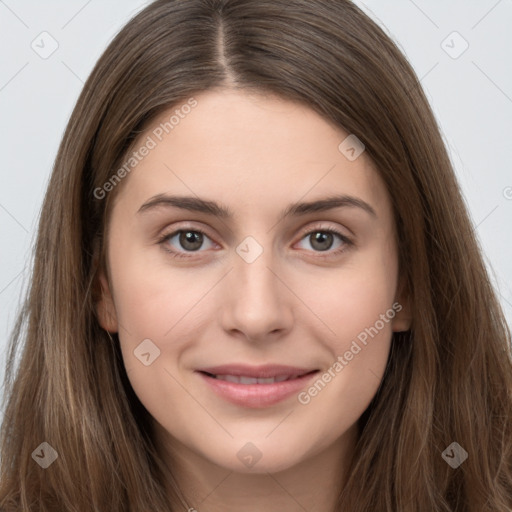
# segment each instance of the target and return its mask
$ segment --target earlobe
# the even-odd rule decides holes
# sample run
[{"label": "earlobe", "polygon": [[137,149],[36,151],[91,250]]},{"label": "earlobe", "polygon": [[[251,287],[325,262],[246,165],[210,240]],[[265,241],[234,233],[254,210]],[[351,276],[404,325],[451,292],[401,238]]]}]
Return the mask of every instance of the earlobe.
[{"label": "earlobe", "polygon": [[99,291],[99,297],[96,303],[96,312],[100,326],[107,331],[113,333],[118,331],[118,323],[113,298],[108,280],[103,269],[99,273],[98,277]]},{"label": "earlobe", "polygon": [[407,331],[411,328],[413,319],[412,316],[410,300],[410,296],[402,280],[399,288],[393,308],[395,312],[395,316],[392,321],[392,328],[393,332],[403,332]]},{"label": "earlobe", "polygon": [[396,314],[392,321],[392,328],[393,332],[403,332],[407,331],[411,328],[412,322],[412,317],[410,313],[409,305],[407,301],[401,302],[396,302],[396,307],[394,307]]}]

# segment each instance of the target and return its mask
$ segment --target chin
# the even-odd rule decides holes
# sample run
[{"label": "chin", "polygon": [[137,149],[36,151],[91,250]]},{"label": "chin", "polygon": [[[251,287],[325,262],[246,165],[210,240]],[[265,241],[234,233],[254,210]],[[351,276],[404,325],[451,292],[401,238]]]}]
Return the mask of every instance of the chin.
[{"label": "chin", "polygon": [[[203,455],[216,465],[237,473],[248,474],[260,474],[275,473],[286,470],[300,463],[307,455],[301,451],[294,449],[290,445],[281,443],[277,446],[267,440],[262,439],[260,443],[258,440],[250,441],[242,441],[234,442],[235,446],[221,447],[222,451],[220,454],[210,454],[214,456]],[[234,455],[231,457],[226,457],[230,452]]]}]

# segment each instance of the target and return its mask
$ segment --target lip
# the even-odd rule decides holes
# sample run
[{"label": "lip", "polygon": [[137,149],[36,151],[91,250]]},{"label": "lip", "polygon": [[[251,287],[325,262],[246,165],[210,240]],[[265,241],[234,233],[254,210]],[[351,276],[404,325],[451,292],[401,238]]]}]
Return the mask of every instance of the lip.
[{"label": "lip", "polygon": [[[210,389],[219,396],[236,405],[249,408],[262,408],[274,405],[300,392],[319,370],[277,365],[254,367],[242,365],[226,365],[196,371]],[[207,374],[242,376],[257,378],[267,378],[286,375],[290,376],[299,376],[280,382],[261,384],[244,384],[220,380]]]}]

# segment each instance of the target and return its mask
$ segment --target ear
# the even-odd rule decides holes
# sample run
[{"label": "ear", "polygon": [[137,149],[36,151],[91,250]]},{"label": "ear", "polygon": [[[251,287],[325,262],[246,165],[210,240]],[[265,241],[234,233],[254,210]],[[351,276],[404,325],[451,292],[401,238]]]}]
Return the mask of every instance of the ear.
[{"label": "ear", "polygon": [[407,331],[411,328],[413,317],[412,319],[411,303],[409,291],[405,284],[404,280],[401,278],[399,284],[395,298],[395,302],[393,305],[393,309],[395,312],[395,316],[392,321],[392,330],[395,332],[402,332]]},{"label": "ear", "polygon": [[105,273],[103,267],[99,272],[97,277],[98,293],[98,299],[96,302],[96,313],[100,324],[102,328],[111,333],[118,332],[118,323],[112,291]]}]

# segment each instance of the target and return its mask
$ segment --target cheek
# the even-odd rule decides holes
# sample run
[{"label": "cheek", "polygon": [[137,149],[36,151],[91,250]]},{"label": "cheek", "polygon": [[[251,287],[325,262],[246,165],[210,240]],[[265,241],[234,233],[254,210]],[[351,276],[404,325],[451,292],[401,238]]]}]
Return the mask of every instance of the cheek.
[{"label": "cheek", "polygon": [[[328,425],[337,424],[341,432],[349,428],[363,413],[377,392],[384,374],[390,351],[392,336],[392,326],[391,322],[394,317],[392,287],[387,287],[382,283],[380,288],[360,280],[355,278],[351,280],[345,280],[343,286],[331,289],[330,293],[340,298],[333,304],[324,297],[325,302],[322,311],[322,320],[333,330],[328,337],[323,338],[321,342],[329,355],[329,359],[315,381],[298,396],[299,403],[303,404],[310,418],[325,418]],[[326,440],[334,435],[328,427],[323,433]]]},{"label": "cheek", "polygon": [[323,398],[317,401],[314,408],[341,400],[348,410],[361,414],[370,402],[378,388],[386,367],[392,338],[392,322],[397,312],[394,307],[398,267],[392,245],[384,250],[369,252],[362,257],[318,279],[314,288],[310,286],[307,291],[311,306],[328,329],[323,329],[328,335],[321,340],[331,359],[320,378],[322,379],[308,395],[312,398],[321,392]]},{"label": "cheek", "polygon": [[152,416],[158,418],[163,414],[162,404],[165,403],[165,410],[180,409],[185,415],[188,408],[193,411],[194,403],[181,385],[176,369],[179,362],[190,346],[191,333],[197,328],[198,322],[197,316],[204,306],[200,300],[212,285],[214,276],[198,275],[197,271],[189,273],[171,269],[170,266],[162,267],[162,262],[153,264],[135,253],[131,255],[126,253],[117,259],[117,265],[112,266],[112,279],[115,284],[115,301],[119,327],[120,346],[125,368],[132,387],[139,399]]},{"label": "cheek", "polygon": [[[395,299],[397,276],[397,265],[392,246],[382,251],[367,252],[363,257],[351,260],[338,268],[318,273],[312,287],[312,279],[304,280],[301,293],[307,303],[326,326],[332,348],[338,353],[347,350],[351,341],[366,331],[377,323],[378,330],[382,332],[382,337],[390,336],[392,331],[391,321],[394,316],[393,310],[387,315]],[[386,316],[383,324],[381,314]]]},{"label": "cheek", "polygon": [[133,352],[144,339],[151,339],[162,352],[180,350],[180,337],[176,337],[176,332],[183,330],[192,320],[197,310],[198,303],[207,290],[207,283],[213,280],[205,274],[203,278],[198,271],[190,272],[174,269],[162,262],[163,258],[151,260],[144,256],[144,251],[119,251],[112,253],[112,279],[115,284],[114,297],[123,353],[127,367],[133,366]]}]

